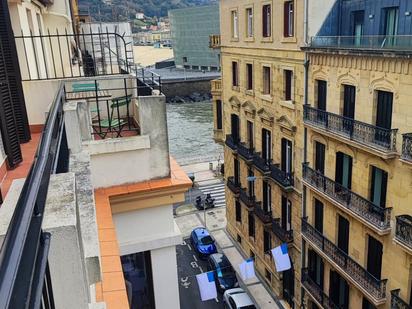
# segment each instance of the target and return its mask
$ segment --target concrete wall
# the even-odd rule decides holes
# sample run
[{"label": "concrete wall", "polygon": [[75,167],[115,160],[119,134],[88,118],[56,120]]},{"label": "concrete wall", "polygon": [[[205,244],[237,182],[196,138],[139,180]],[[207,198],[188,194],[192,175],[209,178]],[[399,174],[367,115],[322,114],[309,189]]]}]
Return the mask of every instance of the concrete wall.
[{"label": "concrete wall", "polygon": [[[116,213],[113,217],[115,224],[117,237],[121,255],[150,251],[151,255],[153,282],[156,308],[165,308],[180,309],[178,285],[176,254],[175,245],[180,244],[182,240],[180,232],[174,222],[172,210],[172,205],[165,205],[163,206],[153,207],[130,211],[123,213]],[[138,206],[140,202],[136,201],[134,205]]]},{"label": "concrete wall", "polygon": [[168,82],[162,82],[162,92],[167,98],[177,96],[189,96],[196,92],[202,94],[206,94],[211,92],[210,80],[201,80],[199,81],[190,81]]}]

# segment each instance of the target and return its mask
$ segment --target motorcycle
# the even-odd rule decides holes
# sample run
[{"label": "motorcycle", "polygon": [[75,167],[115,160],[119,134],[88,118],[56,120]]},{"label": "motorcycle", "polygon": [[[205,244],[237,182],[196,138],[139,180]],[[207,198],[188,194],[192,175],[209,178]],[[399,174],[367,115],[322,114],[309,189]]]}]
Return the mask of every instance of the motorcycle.
[{"label": "motorcycle", "polygon": [[212,198],[210,194],[207,194],[205,199],[203,202],[201,196],[197,196],[195,200],[195,205],[199,210],[203,210],[213,208],[215,207],[214,203],[215,199]]}]

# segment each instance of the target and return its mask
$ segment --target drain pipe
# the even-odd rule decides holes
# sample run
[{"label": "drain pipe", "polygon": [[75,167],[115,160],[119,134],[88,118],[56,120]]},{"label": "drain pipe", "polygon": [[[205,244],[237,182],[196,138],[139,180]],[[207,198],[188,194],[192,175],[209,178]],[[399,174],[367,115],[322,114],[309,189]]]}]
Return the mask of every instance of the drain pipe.
[{"label": "drain pipe", "polygon": [[[303,97],[304,105],[308,105],[308,86],[309,76],[308,78],[309,62],[307,52],[305,52],[304,65],[304,95]],[[304,0],[304,43],[305,47],[308,46],[308,18],[309,4],[309,0]],[[301,269],[306,265],[306,242],[302,237],[301,250]],[[305,186],[303,186],[302,191],[302,218],[306,217],[306,209],[307,191]],[[303,162],[307,162],[307,129],[308,128],[304,127],[304,141]],[[304,309],[306,308],[305,303],[305,290],[301,285],[301,308]],[[303,168],[302,170],[302,179],[303,177]]]}]

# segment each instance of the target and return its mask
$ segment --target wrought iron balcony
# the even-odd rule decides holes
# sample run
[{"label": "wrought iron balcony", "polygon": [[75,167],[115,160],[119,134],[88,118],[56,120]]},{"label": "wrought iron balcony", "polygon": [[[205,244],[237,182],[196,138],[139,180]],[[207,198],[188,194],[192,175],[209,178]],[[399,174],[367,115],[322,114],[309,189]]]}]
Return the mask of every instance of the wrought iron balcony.
[{"label": "wrought iron balcony", "polygon": [[239,195],[240,191],[240,182],[237,180],[232,176],[227,178],[227,186],[235,195]]},{"label": "wrought iron balcony", "polygon": [[271,163],[271,159],[268,160],[263,158],[261,155],[261,153],[255,153],[253,159],[253,163],[256,168],[261,172],[264,174],[269,175],[271,172],[270,167]]},{"label": "wrought iron balcony", "polygon": [[270,209],[269,211],[262,209],[264,208],[260,205],[256,205],[254,208],[255,215],[261,220],[263,224],[271,224],[272,218],[272,212]]},{"label": "wrought iron balcony", "polygon": [[294,174],[292,173],[287,173],[283,171],[279,168],[279,164],[272,164],[271,167],[271,172],[270,177],[275,181],[281,185],[285,190],[288,190],[293,189],[294,183]]},{"label": "wrought iron balcony", "polygon": [[232,135],[228,134],[230,135],[226,135],[226,140],[225,144],[234,151],[237,151],[238,147],[238,142],[233,139]]},{"label": "wrought iron balcony", "polygon": [[381,280],[376,278],[339,248],[331,241],[325,237],[307,222],[307,218],[302,218],[302,234],[312,245],[315,249],[331,263],[333,263],[337,269],[344,274],[347,279],[351,281],[367,294],[374,299],[375,305],[378,305],[386,301],[386,287],[387,279]]},{"label": "wrought iron balcony", "polygon": [[239,155],[248,163],[252,163],[253,161],[254,156],[254,152],[253,148],[251,149],[243,143],[240,143],[236,146],[238,147],[237,150]]},{"label": "wrought iron balcony", "polygon": [[412,50],[412,35],[363,35],[361,36],[315,36],[311,38],[310,47],[315,48],[325,48],[344,49],[367,50],[399,51],[408,51]]},{"label": "wrought iron balcony", "polygon": [[339,306],[338,306],[325,294],[320,286],[310,277],[309,272],[307,268],[302,268],[302,270],[301,274],[302,280],[301,281],[303,286],[306,290],[311,296],[320,305],[325,309],[339,309]]},{"label": "wrought iron balcony", "polygon": [[408,215],[402,215],[396,217],[396,225],[395,236],[395,240],[406,246],[411,250],[412,250],[412,216]]},{"label": "wrought iron balcony", "polygon": [[412,163],[412,133],[406,133],[408,134],[403,134],[403,139],[402,150],[401,159],[410,163]]},{"label": "wrought iron balcony", "polygon": [[243,203],[249,210],[253,210],[253,209],[257,203],[256,201],[256,197],[254,196],[250,196],[245,188],[241,188],[240,191],[240,199]]},{"label": "wrought iron balcony", "polygon": [[412,306],[411,306],[406,302],[400,298],[400,289],[396,289],[391,291],[391,309],[412,309]]},{"label": "wrought iron balcony", "polygon": [[272,232],[284,243],[289,243],[293,242],[293,230],[288,230],[290,231],[285,230],[281,225],[280,218],[276,218],[272,220]]},{"label": "wrought iron balcony", "polygon": [[365,224],[374,229],[378,233],[382,235],[390,232],[390,224],[392,208],[383,208],[378,206],[336,182],[330,179],[321,173],[316,171],[308,166],[308,163],[303,163],[303,180],[310,186],[328,198],[340,208],[357,218]]},{"label": "wrought iron balcony", "polygon": [[307,124],[348,139],[361,144],[364,146],[369,147],[388,154],[396,154],[396,138],[398,129],[387,129],[375,126],[346,117],[321,110],[305,105],[304,108],[304,122]]}]

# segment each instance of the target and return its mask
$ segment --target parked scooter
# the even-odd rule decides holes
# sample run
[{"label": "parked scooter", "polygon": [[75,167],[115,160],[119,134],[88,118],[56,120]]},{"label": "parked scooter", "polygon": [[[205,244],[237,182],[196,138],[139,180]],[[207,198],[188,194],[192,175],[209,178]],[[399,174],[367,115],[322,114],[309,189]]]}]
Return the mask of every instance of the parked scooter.
[{"label": "parked scooter", "polygon": [[213,208],[215,207],[214,202],[215,199],[212,198],[210,194],[207,194],[205,199],[203,202],[202,197],[203,196],[197,196],[195,200],[195,206],[200,210],[208,209]]}]

